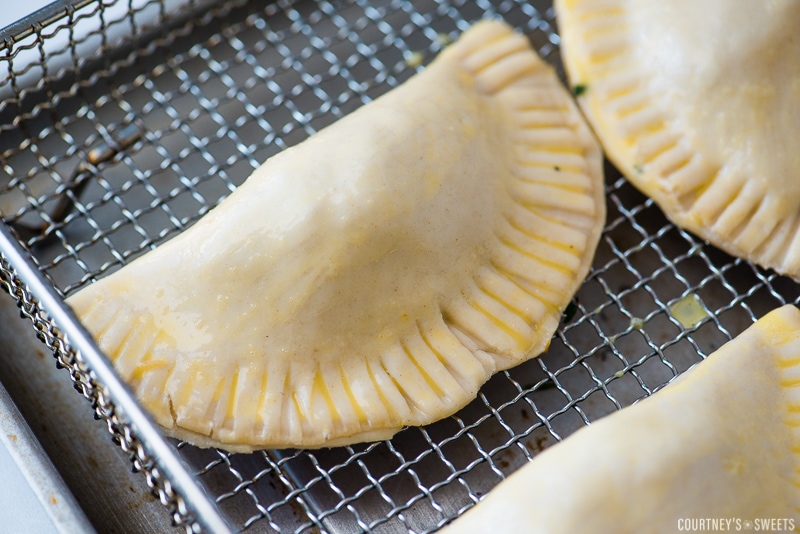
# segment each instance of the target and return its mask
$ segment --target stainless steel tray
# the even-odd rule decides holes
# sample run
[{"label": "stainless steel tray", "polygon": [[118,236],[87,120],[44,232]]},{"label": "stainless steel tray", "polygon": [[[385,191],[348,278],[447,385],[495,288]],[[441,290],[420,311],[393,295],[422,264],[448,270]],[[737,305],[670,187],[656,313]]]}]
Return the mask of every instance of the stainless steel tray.
[{"label": "stainless steel tray", "polygon": [[0,500],[4,503],[3,530],[7,532],[26,532],[73,534],[89,534],[95,532],[90,523],[14,403],[4,387],[0,384],[0,471],[3,475],[0,485]]},{"label": "stainless steel tray", "polygon": [[[502,479],[539,452],[588,423],[651,394],[778,305],[800,300],[796,283],[730,257],[670,224],[653,204],[607,166],[608,222],[591,272],[564,319],[546,355],[493,377],[474,402],[457,414],[427,427],[405,429],[391,441],[317,451],[265,451],[248,455],[233,455],[163,439],[61,300],[80,287],[111,272],[189,226],[238,186],[259,163],[405,80],[433,58],[442,47],[480,17],[501,17],[526,33],[544,58],[559,66],[557,25],[549,2],[517,0],[383,0],[246,2],[238,0],[164,5],[157,0],[55,2],[33,26],[30,21],[7,28],[0,43],[0,201],[0,282],[68,373],[63,373],[87,399],[176,522],[187,530],[221,531],[246,529],[257,532],[433,532],[471,506]],[[96,30],[77,32],[96,20]]]}]

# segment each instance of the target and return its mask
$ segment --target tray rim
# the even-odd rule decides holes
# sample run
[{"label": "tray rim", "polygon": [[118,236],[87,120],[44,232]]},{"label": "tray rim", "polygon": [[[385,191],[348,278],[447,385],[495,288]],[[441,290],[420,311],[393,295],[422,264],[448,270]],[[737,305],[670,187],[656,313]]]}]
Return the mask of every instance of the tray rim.
[{"label": "tray rim", "polygon": [[[149,414],[138,404],[129,388],[117,375],[109,361],[77,318],[17,239],[8,225],[4,221],[0,225],[0,286],[16,300],[22,314],[30,319],[39,336],[53,351],[57,366],[66,367],[75,386],[92,405],[95,417],[104,420],[115,442],[128,454],[134,470],[144,471],[150,491],[169,509],[174,526],[185,525],[187,532],[205,531],[215,533],[227,533],[233,531],[195,477],[156,427]],[[44,331],[50,326],[53,338],[49,343]],[[6,270],[11,276],[6,280]],[[65,331],[70,333],[68,340]]]}]

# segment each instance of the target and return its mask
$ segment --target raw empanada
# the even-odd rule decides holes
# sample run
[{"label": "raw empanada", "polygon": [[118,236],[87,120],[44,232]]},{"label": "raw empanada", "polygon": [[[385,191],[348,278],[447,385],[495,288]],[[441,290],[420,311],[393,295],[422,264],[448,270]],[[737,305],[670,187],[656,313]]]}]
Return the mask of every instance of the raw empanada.
[{"label": "raw empanada", "polygon": [[547,347],[565,306],[586,275],[603,225],[605,211],[600,149],[554,72],[535,55],[526,38],[500,22],[481,22],[442,53],[428,68],[401,86],[262,165],[234,194],[185,232],[67,300],[166,433],[199,445],[242,451],[271,447],[321,447],[388,438],[406,425],[422,425],[451,414],[469,402],[491,374],[539,354]]},{"label": "raw empanada", "polygon": [[541,454],[490,491],[485,499],[442,532],[448,534],[499,532],[557,533],[670,533],[697,528],[681,528],[681,521],[702,518],[728,518],[741,521],[727,530],[753,530],[756,520],[782,520],[780,531],[800,529],[800,311],[789,304],[769,314],[655,395],[586,427]]},{"label": "raw empanada", "polygon": [[755,2],[748,0],[675,0],[666,2],[621,0],[556,0],[556,8],[562,40],[562,55],[573,89],[610,159],[634,185],[654,200],[673,221],[728,252],[800,279],[800,152],[796,147],[800,132],[800,2],[793,0]]}]

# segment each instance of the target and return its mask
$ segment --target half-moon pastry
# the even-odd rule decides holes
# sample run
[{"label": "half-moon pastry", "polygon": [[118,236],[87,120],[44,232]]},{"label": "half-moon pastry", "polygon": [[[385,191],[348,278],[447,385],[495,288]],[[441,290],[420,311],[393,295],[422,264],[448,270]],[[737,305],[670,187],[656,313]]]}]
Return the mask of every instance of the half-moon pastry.
[{"label": "half-moon pastry", "polygon": [[394,90],[264,163],[240,188],[188,230],[67,300],[166,433],[201,446],[217,446],[233,451],[287,447],[321,447],[388,438],[405,426],[425,424],[447,416],[468,403],[491,374],[536,356],[547,347],[567,303],[586,276],[604,222],[605,210],[600,149],[565,90],[523,37],[502,22],[480,22],[449,47],[428,68]]},{"label": "half-moon pastry", "polygon": [[579,102],[604,147],[606,154],[635,186],[652,198],[674,222],[731,254],[800,279],[800,153],[795,146],[800,134],[800,3],[795,0],[756,2],[745,0],[722,0],[651,2],[620,0],[559,0],[555,2],[562,41],[562,58]]},{"label": "half-moon pastry", "polygon": [[[639,532],[658,533],[713,529],[682,526],[681,522],[701,518],[726,518],[740,522],[722,530],[751,530],[792,531],[800,527],[800,310],[789,304],[770,313],[655,395],[602,419],[544,451],[489,492],[486,498],[441,532],[448,534],[462,534],[494,532],[618,534]],[[756,529],[756,521],[771,521]]]}]

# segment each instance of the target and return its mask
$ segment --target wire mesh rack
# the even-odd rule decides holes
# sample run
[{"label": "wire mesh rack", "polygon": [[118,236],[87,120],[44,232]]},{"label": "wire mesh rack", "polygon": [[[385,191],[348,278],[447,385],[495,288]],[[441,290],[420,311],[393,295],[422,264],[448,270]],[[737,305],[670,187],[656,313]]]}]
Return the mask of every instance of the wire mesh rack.
[{"label": "wire mesh rack", "polygon": [[174,518],[186,531],[323,532],[433,532],[467,509],[516,468],[580,427],[651,394],[778,305],[800,300],[796,283],[722,253],[672,225],[653,204],[607,166],[608,218],[591,273],[568,309],[546,355],[494,376],[471,404],[453,416],[426,427],[405,429],[389,441],[314,451],[288,450],[235,454],[162,439],[62,301],[65,296],[120,267],[186,228],[233,191],[260,163],[407,79],[475,20],[499,16],[526,34],[541,55],[560,69],[559,40],[551,2],[520,0],[281,0],[269,3],[252,1],[86,0],[55,3],[36,19],[6,29],[0,42],[0,207],[5,225],[0,226],[0,281],[87,399]]}]

